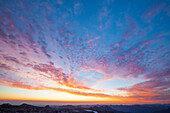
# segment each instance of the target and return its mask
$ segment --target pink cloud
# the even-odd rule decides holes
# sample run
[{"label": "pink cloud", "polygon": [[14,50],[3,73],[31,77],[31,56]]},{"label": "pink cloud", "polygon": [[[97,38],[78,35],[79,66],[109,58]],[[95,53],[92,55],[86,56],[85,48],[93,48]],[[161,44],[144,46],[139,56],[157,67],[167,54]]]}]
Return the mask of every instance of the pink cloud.
[{"label": "pink cloud", "polygon": [[148,21],[149,22],[151,22],[151,19],[159,13],[160,13],[163,8],[164,8],[165,4],[163,3],[161,4],[160,4],[154,7],[145,13],[144,16]]}]

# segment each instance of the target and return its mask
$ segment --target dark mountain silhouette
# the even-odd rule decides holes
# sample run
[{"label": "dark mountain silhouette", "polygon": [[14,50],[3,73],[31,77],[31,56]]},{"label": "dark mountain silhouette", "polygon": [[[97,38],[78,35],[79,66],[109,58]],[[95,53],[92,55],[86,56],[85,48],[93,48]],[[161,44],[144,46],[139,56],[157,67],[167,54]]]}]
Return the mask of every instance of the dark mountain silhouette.
[{"label": "dark mountain silhouette", "polygon": [[154,112],[152,113],[170,113],[170,107],[167,109],[165,109]]},{"label": "dark mountain silhouette", "polygon": [[[160,104],[148,104],[150,105],[147,104],[145,105],[110,105],[112,108],[119,111],[120,110],[121,111],[135,113],[152,113],[160,110],[169,108],[170,106],[169,104],[162,104],[164,105]],[[159,113],[163,113],[165,112],[161,112]]]},{"label": "dark mountain silhouette", "polygon": [[100,111],[104,111],[104,113],[129,113],[131,112],[126,112],[118,111],[109,106],[105,105],[106,106],[97,106],[91,107],[89,108],[97,111],[100,112]]},{"label": "dark mountain silhouette", "polygon": [[51,106],[47,105],[43,107],[41,106],[37,106],[26,104],[25,103],[20,105],[12,105],[8,103],[6,103],[1,105],[0,106],[0,113],[170,113],[170,105],[168,104],[160,105],[162,104],[138,105],[76,105],[60,105],[54,106],[56,105]]},{"label": "dark mountain silhouette", "polygon": [[0,105],[0,113],[128,113],[130,112],[125,112],[117,111],[113,109],[108,106],[98,107],[94,107],[96,106],[89,108],[84,108],[80,106],[76,106],[68,105],[59,106],[58,108],[52,107],[51,107],[48,105],[44,106],[46,107],[42,107],[31,105],[25,104],[17,105],[13,105],[6,103],[8,104],[4,104]]},{"label": "dark mountain silhouette", "polygon": [[58,112],[53,109],[54,108],[46,107],[40,107],[32,105],[25,104],[17,105],[6,104],[2,104],[1,106],[0,104],[0,113],[40,113],[38,112],[47,113],[56,113]]}]

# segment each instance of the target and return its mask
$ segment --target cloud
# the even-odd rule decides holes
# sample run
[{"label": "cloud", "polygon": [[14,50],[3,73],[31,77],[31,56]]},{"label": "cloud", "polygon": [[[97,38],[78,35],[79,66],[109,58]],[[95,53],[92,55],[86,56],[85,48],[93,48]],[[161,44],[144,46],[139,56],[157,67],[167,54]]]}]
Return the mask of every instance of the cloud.
[{"label": "cloud", "polygon": [[21,64],[19,60],[16,58],[11,56],[3,55],[3,58],[8,61],[15,62],[17,64]]},{"label": "cloud", "polygon": [[8,71],[13,70],[11,67],[5,64],[0,63],[0,68],[1,70],[5,70]]},{"label": "cloud", "polygon": [[138,27],[136,24],[135,20],[129,17],[126,18],[128,19],[126,19],[128,27],[125,31],[123,35],[123,38],[127,39],[131,38],[135,35],[137,34],[138,30],[137,26]]},{"label": "cloud", "polygon": [[0,38],[4,40],[5,40],[7,36],[3,29],[0,29]]},{"label": "cloud", "polygon": [[52,87],[36,84],[28,83],[27,81],[26,85],[23,81],[19,80],[21,81],[16,80],[18,81],[13,80],[10,78],[11,79],[6,79],[6,77],[4,75],[0,74],[1,78],[0,79],[1,79],[0,84],[4,86],[19,88],[27,89],[32,90],[51,90],[56,91],[63,92],[76,95],[85,96],[89,96],[101,98],[107,98],[111,100],[114,100],[114,102],[132,103],[133,103],[137,102],[135,101],[144,102],[156,102],[160,101],[159,102],[165,99],[167,100],[165,101],[169,101],[170,99],[165,97],[169,97],[169,95],[159,96],[161,95],[151,96],[146,96],[146,98],[145,98],[142,96],[118,96],[110,95],[102,93],[90,93],[86,92],[78,91],[72,89],[68,89]]},{"label": "cloud", "polygon": [[159,14],[164,7],[166,5],[163,3],[160,4],[155,6],[144,14],[144,17],[149,21],[147,22],[151,22],[151,19],[158,14]]},{"label": "cloud", "polygon": [[86,96],[101,97],[99,98],[103,97],[105,98],[110,97],[112,96],[110,96],[105,94],[99,93],[90,93],[86,92],[78,91],[71,89],[66,89],[60,88],[50,87],[38,84],[31,83],[25,82],[27,83],[22,82],[25,80],[19,79],[21,80],[16,80],[16,78],[11,78],[4,76],[6,75],[0,74],[1,79],[0,84],[4,86],[13,87],[26,89],[41,90],[51,90],[63,92],[72,94],[77,95]]},{"label": "cloud", "polygon": [[57,3],[60,5],[64,4],[63,3],[63,1],[61,0],[57,0]]},{"label": "cloud", "polygon": [[77,15],[81,14],[82,8],[82,3],[78,2],[75,3],[73,9],[74,7],[74,14]]},{"label": "cloud", "polygon": [[47,56],[49,58],[50,58],[52,57],[48,54],[46,49],[45,46],[42,46],[41,51],[42,49],[43,54]]},{"label": "cloud", "polygon": [[145,99],[157,100],[161,100],[162,97],[162,99],[166,97],[168,98],[166,99],[170,99],[169,96],[170,96],[169,87],[170,82],[169,82],[168,78],[160,78],[162,79],[157,79],[149,80],[144,82],[138,83],[132,86],[128,87],[121,88],[117,88],[118,90],[125,91],[128,93],[129,97],[135,97],[133,98],[143,97]]},{"label": "cloud", "polygon": [[73,77],[74,76],[63,73],[61,68],[57,68],[52,65],[44,64],[40,64],[38,65],[34,65],[33,68],[34,70],[45,73],[45,74],[49,75],[47,78],[51,79],[58,83],[58,84],[72,88],[76,88],[86,90],[91,90],[98,91],[91,88],[85,86],[81,83],[77,82]]}]

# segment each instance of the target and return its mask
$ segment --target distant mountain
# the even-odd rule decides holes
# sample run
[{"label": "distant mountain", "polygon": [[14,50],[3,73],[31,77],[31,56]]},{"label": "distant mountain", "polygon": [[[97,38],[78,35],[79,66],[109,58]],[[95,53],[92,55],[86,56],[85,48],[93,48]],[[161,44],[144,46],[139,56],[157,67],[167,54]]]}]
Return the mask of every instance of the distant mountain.
[{"label": "distant mountain", "polygon": [[170,113],[170,107],[167,109],[165,109],[154,112],[152,113]]},{"label": "distant mountain", "polygon": [[41,112],[46,113],[59,113],[57,111],[52,108],[48,107],[40,107],[26,104],[18,105],[5,104],[1,104],[3,105],[0,105],[0,113],[37,113]]},{"label": "distant mountain", "polygon": [[[153,104],[147,105],[148,104],[144,105],[111,105],[109,106],[116,110],[124,111],[124,112],[139,113],[152,113],[160,110],[169,108],[170,106],[169,104],[161,105],[163,104]],[[158,112],[161,113],[165,113],[163,112]]]},{"label": "distant mountain", "polygon": [[99,112],[108,113],[131,113],[129,112],[118,111],[109,106],[105,105],[103,106],[98,106],[90,107],[90,109],[95,110]]},{"label": "distant mountain", "polygon": [[84,108],[80,106],[76,106],[68,105],[58,106],[57,108],[51,107],[48,105],[44,106],[46,107],[42,107],[31,105],[25,104],[17,105],[13,105],[6,103],[8,104],[4,104],[0,105],[0,113],[128,113],[130,112],[125,112],[117,111],[108,106],[94,107],[96,106],[89,108]]},{"label": "distant mountain", "polygon": [[0,113],[170,113],[170,106],[169,104],[163,105],[159,104],[147,105],[76,105],[78,106],[72,105],[63,105],[51,106],[47,105],[43,107],[26,104],[16,105],[12,105],[8,103],[0,105]]}]

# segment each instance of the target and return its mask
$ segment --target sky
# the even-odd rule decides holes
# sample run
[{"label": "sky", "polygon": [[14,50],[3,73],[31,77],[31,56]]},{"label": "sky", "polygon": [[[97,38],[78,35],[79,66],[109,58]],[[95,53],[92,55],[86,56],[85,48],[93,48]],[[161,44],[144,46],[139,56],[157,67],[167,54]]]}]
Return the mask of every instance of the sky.
[{"label": "sky", "polygon": [[170,0],[0,0],[0,100],[12,100],[42,101],[77,102],[92,102],[98,104],[134,104],[157,103],[170,103],[170,37]]}]

